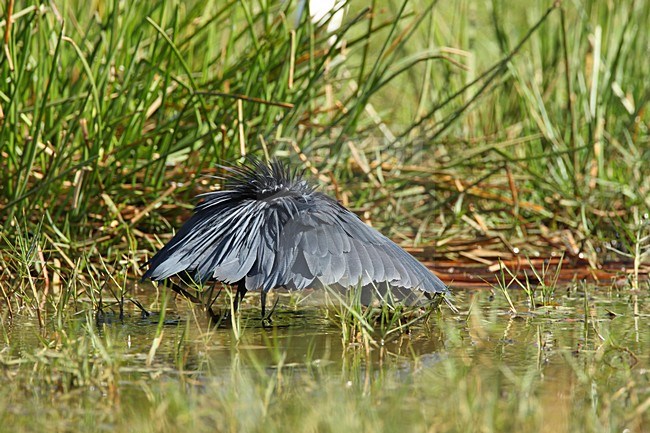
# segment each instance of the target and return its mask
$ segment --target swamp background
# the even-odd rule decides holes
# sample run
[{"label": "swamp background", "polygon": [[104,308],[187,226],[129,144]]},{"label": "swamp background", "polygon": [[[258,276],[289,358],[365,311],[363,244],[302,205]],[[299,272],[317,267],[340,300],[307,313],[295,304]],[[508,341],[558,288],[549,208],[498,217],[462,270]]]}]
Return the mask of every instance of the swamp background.
[{"label": "swamp background", "polygon": [[[5,1],[0,5],[2,45],[0,56],[0,298],[0,426],[11,431],[415,431],[650,431],[650,378],[648,316],[650,148],[649,141],[650,3],[642,1],[348,1],[339,27],[331,17],[314,20],[293,1]],[[191,212],[195,195],[213,188],[218,163],[237,161],[244,153],[288,159],[323,189],[431,266],[452,287],[459,314],[444,308],[411,323],[412,311],[364,308],[352,298],[332,301],[327,294],[281,295],[274,328],[262,330],[255,296],[228,329],[210,330],[200,311],[140,280],[144,264]],[[130,298],[157,314],[142,318]]]}]

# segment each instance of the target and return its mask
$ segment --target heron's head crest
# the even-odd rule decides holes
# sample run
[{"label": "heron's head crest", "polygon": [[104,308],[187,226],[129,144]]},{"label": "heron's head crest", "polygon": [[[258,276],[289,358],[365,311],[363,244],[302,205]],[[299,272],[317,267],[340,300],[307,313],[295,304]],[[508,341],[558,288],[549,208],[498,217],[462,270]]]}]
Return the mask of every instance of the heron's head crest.
[{"label": "heron's head crest", "polygon": [[303,171],[291,170],[288,165],[275,158],[266,163],[260,159],[252,157],[248,157],[244,163],[237,167],[222,167],[229,173],[225,178],[224,189],[235,191],[247,197],[260,199],[284,192],[302,194],[311,193],[315,188],[302,178]]}]

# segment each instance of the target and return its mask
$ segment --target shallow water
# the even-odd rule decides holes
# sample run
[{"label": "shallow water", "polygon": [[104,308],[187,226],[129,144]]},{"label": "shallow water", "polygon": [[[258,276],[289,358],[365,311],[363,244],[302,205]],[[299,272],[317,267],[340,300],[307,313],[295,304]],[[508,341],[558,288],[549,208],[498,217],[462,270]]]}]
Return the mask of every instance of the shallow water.
[{"label": "shallow water", "polygon": [[[259,297],[248,295],[237,325],[211,329],[203,312],[181,299],[170,298],[163,316],[156,312],[144,318],[139,309],[128,303],[123,320],[110,312],[98,323],[91,314],[70,315],[60,327],[53,319],[45,330],[40,330],[34,317],[19,315],[4,324],[4,343],[0,359],[16,382],[30,383],[38,396],[82,391],[83,400],[97,392],[104,397],[116,394],[134,408],[146,407],[169,393],[169,386],[184,396],[188,386],[208,394],[218,381],[220,390],[236,390],[236,397],[222,397],[227,401],[241,398],[242,376],[263,388],[272,381],[271,401],[307,392],[311,399],[321,386],[333,394],[350,387],[357,392],[352,404],[361,404],[370,394],[382,401],[408,402],[404,421],[416,428],[429,425],[429,414],[411,413],[431,397],[434,401],[450,394],[449,404],[471,425],[476,410],[491,401],[501,411],[513,408],[522,413],[504,421],[496,414],[498,425],[513,425],[537,431],[576,431],[575,411],[593,407],[593,419],[619,427],[633,423],[634,431],[648,426],[644,406],[650,397],[650,337],[648,293],[572,286],[556,292],[549,305],[532,308],[522,291],[509,292],[518,314],[513,314],[504,296],[489,289],[456,289],[454,303],[460,312],[455,313],[445,306],[398,332],[393,325],[382,332],[376,321],[374,331],[343,339],[342,322],[335,307],[323,307],[323,294],[314,292],[305,299],[293,294],[280,294],[272,325],[266,327],[260,322]],[[19,391],[5,391],[0,397],[12,400],[5,405],[8,411],[28,416],[34,404]],[[153,312],[161,306],[153,290],[137,292],[137,299]],[[446,430],[462,431],[464,424],[454,420]],[[283,377],[284,391],[277,390],[278,377]],[[236,426],[243,422],[236,411],[233,422]],[[389,410],[398,410],[401,403],[391,402]],[[83,404],[79,419],[89,416]],[[410,400],[412,394],[422,393],[416,402]],[[387,431],[393,420],[382,420]],[[300,403],[292,402],[283,412]],[[187,407],[202,406],[195,401]],[[424,311],[415,310],[413,318]]]},{"label": "shallow water", "polygon": [[[528,350],[545,351],[569,350],[576,352],[595,349],[607,338],[624,339],[629,349],[639,356],[639,361],[648,360],[643,348],[650,338],[650,326],[645,326],[650,315],[647,305],[647,294],[633,295],[628,292],[593,288],[588,291],[566,290],[546,305],[531,309],[524,292],[513,290],[510,294],[517,311],[514,315],[501,295],[486,289],[457,291],[453,302],[459,311],[456,315],[446,306],[441,307],[442,311],[425,317],[422,309],[416,310],[404,322],[423,314],[423,318],[410,326],[403,332],[393,332],[382,341],[380,330],[370,334],[376,341],[366,362],[377,366],[384,360],[378,356],[380,351],[402,361],[433,354],[457,356],[479,345],[499,350],[502,359],[528,364],[522,354]],[[275,353],[282,352],[285,362],[298,365],[313,361],[341,366],[346,355],[359,342],[343,343],[338,312],[325,306],[327,302],[320,293],[312,293],[307,302],[303,299],[299,305],[292,305],[300,296],[281,293],[271,326],[263,326],[257,306],[260,298],[251,293],[241,315],[242,337],[238,344],[229,324],[211,331],[199,308],[194,309],[181,299],[169,309],[165,319],[168,344],[183,335],[188,343],[207,348],[217,365],[227,369],[230,362],[230,353],[234,350],[240,354],[250,353],[259,364],[273,366]],[[160,316],[142,318],[134,309],[122,323],[108,326],[120,328],[120,337],[130,340],[130,351],[148,351]],[[157,350],[162,357],[176,346],[169,344]],[[635,304],[639,315],[634,315]]]}]

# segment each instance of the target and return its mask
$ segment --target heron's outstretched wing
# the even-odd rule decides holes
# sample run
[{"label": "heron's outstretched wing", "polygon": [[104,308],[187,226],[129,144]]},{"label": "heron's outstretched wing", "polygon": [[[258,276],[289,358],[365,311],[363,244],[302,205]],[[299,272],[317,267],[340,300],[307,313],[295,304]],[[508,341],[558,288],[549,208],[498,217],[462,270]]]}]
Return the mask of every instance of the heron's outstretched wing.
[{"label": "heron's outstretched wing", "polygon": [[321,195],[321,200],[316,200],[314,204],[303,209],[282,227],[280,243],[274,261],[276,265],[276,274],[273,279],[275,285],[283,285],[291,288],[302,289],[310,286],[335,285],[346,287],[386,283],[393,287],[416,289],[429,293],[449,293],[445,284],[422,264],[392,241],[374,229],[363,223],[357,216],[334,201]]},{"label": "heron's outstretched wing", "polygon": [[235,200],[230,191],[210,193],[203,203],[198,205],[195,212],[168,244],[163,247],[149,262],[149,268],[142,279],[161,280],[186,271],[197,282],[203,283],[210,279],[214,279],[228,283],[235,283],[243,279],[248,273],[257,259],[257,252],[262,241],[263,226],[268,227],[269,223],[264,220],[264,202],[252,200]]},{"label": "heron's outstretched wing", "polygon": [[320,193],[299,194],[280,191],[267,197],[242,200],[236,191],[220,191],[206,195],[204,201],[198,205],[193,215],[181,228],[171,241],[152,258],[143,279],[161,280],[177,274],[187,274],[199,283],[216,280],[232,284],[244,279],[247,290],[268,290],[280,286],[298,289],[323,285],[344,287],[388,284],[392,287],[410,290],[417,289],[429,293],[448,293],[448,289],[434,274],[392,241],[364,223],[355,215],[330,198]]}]

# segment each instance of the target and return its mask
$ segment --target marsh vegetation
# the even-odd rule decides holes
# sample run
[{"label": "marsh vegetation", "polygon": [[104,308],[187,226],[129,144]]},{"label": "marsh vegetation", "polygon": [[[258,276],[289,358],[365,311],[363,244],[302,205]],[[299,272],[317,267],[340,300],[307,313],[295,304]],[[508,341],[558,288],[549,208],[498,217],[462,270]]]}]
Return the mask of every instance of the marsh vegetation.
[{"label": "marsh vegetation", "polygon": [[[459,431],[650,431],[650,390],[648,280],[650,241],[649,48],[650,3],[641,1],[509,2],[349,1],[342,25],[329,33],[327,18],[315,23],[292,2],[184,1],[6,1],[0,7],[3,50],[0,56],[0,370],[0,424],[11,431]],[[274,294],[279,300],[272,328],[261,327],[257,298],[252,297],[226,328],[211,329],[201,311],[163,288],[139,282],[146,261],[190,215],[195,195],[212,189],[218,163],[235,161],[244,154],[275,155],[305,170],[314,183],[431,266],[452,287],[457,313],[446,307],[427,310],[362,306],[353,297],[338,299],[326,293]],[[228,309],[228,294],[219,299]]]}]

